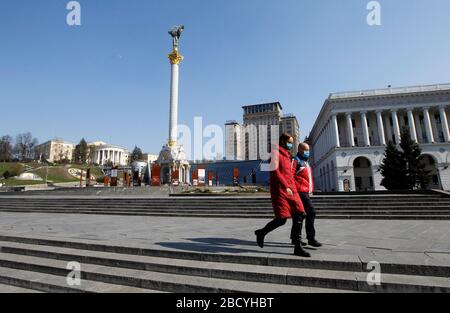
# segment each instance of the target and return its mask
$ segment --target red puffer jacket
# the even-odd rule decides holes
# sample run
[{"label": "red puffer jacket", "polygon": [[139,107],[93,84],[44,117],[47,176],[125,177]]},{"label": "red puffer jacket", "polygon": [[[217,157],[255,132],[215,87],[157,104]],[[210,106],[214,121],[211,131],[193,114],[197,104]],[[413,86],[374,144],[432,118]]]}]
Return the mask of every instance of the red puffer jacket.
[{"label": "red puffer jacket", "polygon": [[292,172],[295,179],[296,187],[298,192],[303,193],[314,193],[314,184],[313,171],[308,162],[302,160],[295,156],[292,161]]},{"label": "red puffer jacket", "polygon": [[[277,146],[272,153],[272,164],[278,164],[275,170],[270,172],[270,188],[273,208],[276,218],[284,219],[287,218],[292,218],[294,212],[297,211],[301,213],[305,212],[304,208],[298,193],[292,172],[291,155],[287,149]],[[287,192],[288,188],[292,190],[294,196],[289,196]]]}]

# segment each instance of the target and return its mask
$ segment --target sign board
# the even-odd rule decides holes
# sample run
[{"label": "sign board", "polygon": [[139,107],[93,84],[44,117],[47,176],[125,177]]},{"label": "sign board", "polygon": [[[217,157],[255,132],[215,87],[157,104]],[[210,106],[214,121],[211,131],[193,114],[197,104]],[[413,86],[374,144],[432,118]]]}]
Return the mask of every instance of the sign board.
[{"label": "sign board", "polygon": [[213,174],[210,170],[208,173],[208,186],[212,187],[213,185]]},{"label": "sign board", "polygon": [[199,181],[198,180],[198,171],[196,170],[192,172],[193,187],[194,186],[198,186]]},{"label": "sign board", "polygon": [[151,186],[160,186],[161,184],[161,168],[159,165],[155,164],[153,164],[151,172]]},{"label": "sign board", "polygon": [[198,183],[200,186],[204,186],[206,182],[205,179],[206,181],[206,170],[204,169],[198,169]]},{"label": "sign board", "polygon": [[171,180],[172,178],[172,184],[175,185],[179,185],[179,170],[177,170],[173,172],[172,175]]}]

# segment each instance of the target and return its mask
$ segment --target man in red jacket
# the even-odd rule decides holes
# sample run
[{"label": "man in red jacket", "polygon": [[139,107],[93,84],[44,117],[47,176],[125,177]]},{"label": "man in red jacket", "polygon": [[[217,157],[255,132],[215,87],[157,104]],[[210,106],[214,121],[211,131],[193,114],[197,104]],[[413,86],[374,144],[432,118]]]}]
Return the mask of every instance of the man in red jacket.
[{"label": "man in red jacket", "polygon": [[[298,150],[298,154],[292,159],[292,168],[295,180],[297,190],[299,194],[306,213],[306,221],[305,221],[308,244],[313,247],[320,247],[323,245],[316,240],[316,233],[314,224],[316,214],[315,209],[311,200],[314,190],[314,184],[312,170],[309,163],[310,153],[310,149],[309,145],[305,143],[300,143]],[[291,240],[293,237],[291,231]],[[302,243],[303,245],[307,245],[306,243]]]}]

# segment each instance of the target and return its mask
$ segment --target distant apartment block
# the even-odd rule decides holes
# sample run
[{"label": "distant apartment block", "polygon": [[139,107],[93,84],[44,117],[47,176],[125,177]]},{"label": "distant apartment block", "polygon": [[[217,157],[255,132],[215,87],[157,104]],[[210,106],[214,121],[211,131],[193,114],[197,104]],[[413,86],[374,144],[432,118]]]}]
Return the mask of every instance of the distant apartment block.
[{"label": "distant apartment block", "polygon": [[43,158],[49,162],[57,162],[65,160],[72,160],[73,154],[75,147],[74,143],[67,142],[60,139],[53,139],[37,146],[35,149],[37,158],[41,159]]},{"label": "distant apartment block", "polygon": [[245,106],[243,108],[243,123],[242,125],[235,121],[228,121],[225,125],[225,138],[226,160],[254,160],[267,159],[271,149],[272,138],[278,144],[278,138],[281,133],[288,133],[294,137],[294,149],[293,153],[297,153],[300,135],[298,119],[293,114],[283,115],[282,105],[278,102],[260,104]]}]

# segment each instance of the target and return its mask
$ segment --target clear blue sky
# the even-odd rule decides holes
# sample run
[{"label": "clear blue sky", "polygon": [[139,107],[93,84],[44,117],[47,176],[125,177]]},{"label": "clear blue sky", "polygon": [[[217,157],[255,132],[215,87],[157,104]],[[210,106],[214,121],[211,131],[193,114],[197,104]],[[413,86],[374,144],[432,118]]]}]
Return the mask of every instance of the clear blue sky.
[{"label": "clear blue sky", "polygon": [[192,125],[194,116],[202,116],[205,123],[222,125],[229,119],[242,120],[241,105],[280,100],[286,112],[296,114],[301,125],[302,137],[308,134],[326,97],[330,92],[399,86],[450,82],[450,0],[382,0],[382,27],[369,27],[366,22],[367,0],[114,0],[80,0],[82,7],[82,27],[69,27],[66,23],[66,0],[0,0],[0,135],[30,131],[42,142],[57,136],[76,143],[83,137],[90,141],[101,140],[130,148],[137,144],[146,152],[158,153],[168,136],[169,64],[166,56],[171,47],[171,39],[167,32],[172,25],[182,23],[187,26],[180,46],[185,58],[181,68],[180,87],[180,123]]}]

